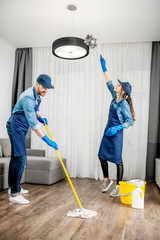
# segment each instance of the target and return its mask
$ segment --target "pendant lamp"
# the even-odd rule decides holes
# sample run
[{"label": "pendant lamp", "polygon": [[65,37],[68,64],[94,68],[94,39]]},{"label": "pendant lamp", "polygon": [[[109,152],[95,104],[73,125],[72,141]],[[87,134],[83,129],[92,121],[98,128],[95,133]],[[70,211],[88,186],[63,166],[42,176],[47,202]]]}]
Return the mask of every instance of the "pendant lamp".
[{"label": "pendant lamp", "polygon": [[[64,38],[60,38],[54,41],[52,45],[52,52],[56,57],[69,60],[75,60],[80,59],[86,57],[89,53],[89,46],[85,43],[83,39],[76,37],[62,37]],[[70,11],[76,11],[77,7],[74,5],[68,5],[67,8]]]},{"label": "pendant lamp", "polygon": [[86,57],[89,53],[89,46],[84,43],[84,40],[80,38],[74,37],[62,37],[64,38],[60,38],[54,41],[52,45],[52,53],[57,57],[64,59],[73,60],[80,59]]}]

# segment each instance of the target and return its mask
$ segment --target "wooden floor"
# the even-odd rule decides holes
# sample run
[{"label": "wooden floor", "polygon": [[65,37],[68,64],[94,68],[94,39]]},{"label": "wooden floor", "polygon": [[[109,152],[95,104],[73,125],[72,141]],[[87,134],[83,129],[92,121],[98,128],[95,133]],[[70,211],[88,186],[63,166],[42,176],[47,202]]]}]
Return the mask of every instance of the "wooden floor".
[{"label": "wooden floor", "polygon": [[[121,204],[120,199],[118,198],[112,198],[108,196],[108,193],[101,193],[102,182],[90,179],[80,179],[72,179],[73,184],[84,208],[97,211],[97,216],[90,219],[86,219],[67,217],[66,214],[68,210],[73,210],[79,207],[70,187],[67,180],[62,181],[50,186],[23,184],[22,187],[30,191],[26,198],[31,201],[29,205],[19,205],[8,201],[8,195],[7,190],[0,192],[0,240],[36,240],[40,239],[51,240],[121,240],[160,240],[160,191],[156,184],[146,184],[145,206],[144,210],[133,209],[129,206]],[[115,187],[112,185],[111,190]]]}]

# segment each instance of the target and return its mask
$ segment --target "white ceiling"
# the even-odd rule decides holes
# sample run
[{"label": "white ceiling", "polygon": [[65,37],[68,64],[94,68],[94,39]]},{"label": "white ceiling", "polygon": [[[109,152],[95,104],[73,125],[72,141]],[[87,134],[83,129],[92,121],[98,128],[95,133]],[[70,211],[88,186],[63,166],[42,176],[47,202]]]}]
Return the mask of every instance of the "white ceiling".
[{"label": "white ceiling", "polygon": [[[160,41],[160,0],[0,0],[0,36],[8,41],[16,47],[30,47],[51,46],[53,41],[60,37],[69,36],[76,36],[81,38],[85,38],[86,34],[91,34],[98,39],[98,43],[136,42],[153,41]],[[75,4],[77,7],[77,12],[72,12],[68,11],[66,6],[69,4]]]}]

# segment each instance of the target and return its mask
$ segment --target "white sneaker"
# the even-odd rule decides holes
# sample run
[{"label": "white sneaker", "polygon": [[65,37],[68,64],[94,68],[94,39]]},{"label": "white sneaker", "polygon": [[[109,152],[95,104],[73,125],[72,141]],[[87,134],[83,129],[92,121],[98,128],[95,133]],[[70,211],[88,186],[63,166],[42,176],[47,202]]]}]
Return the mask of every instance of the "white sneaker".
[{"label": "white sneaker", "polygon": [[20,204],[29,204],[29,201],[26,199],[21,195],[16,195],[18,196],[12,197],[10,195],[9,201],[14,202]]},{"label": "white sneaker", "polygon": [[[20,194],[28,194],[29,192],[29,191],[22,188],[21,189]],[[11,188],[8,189],[8,194],[11,195]]]},{"label": "white sneaker", "polygon": [[20,194],[28,194],[29,192],[29,191],[22,188],[21,189]]}]

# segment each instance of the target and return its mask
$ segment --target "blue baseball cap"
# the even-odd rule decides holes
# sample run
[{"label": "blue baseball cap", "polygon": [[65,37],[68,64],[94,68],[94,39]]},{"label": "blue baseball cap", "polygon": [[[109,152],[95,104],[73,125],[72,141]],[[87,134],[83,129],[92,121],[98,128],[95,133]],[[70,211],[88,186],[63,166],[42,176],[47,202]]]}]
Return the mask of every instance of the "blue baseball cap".
[{"label": "blue baseball cap", "polygon": [[128,82],[121,82],[118,78],[118,82],[121,84],[124,91],[126,95],[127,96],[131,94],[132,88],[131,84]]},{"label": "blue baseball cap", "polygon": [[54,88],[51,84],[51,79],[48,75],[44,74],[42,74],[37,78],[37,82],[43,86],[44,87],[49,89],[52,88],[53,89]]}]

